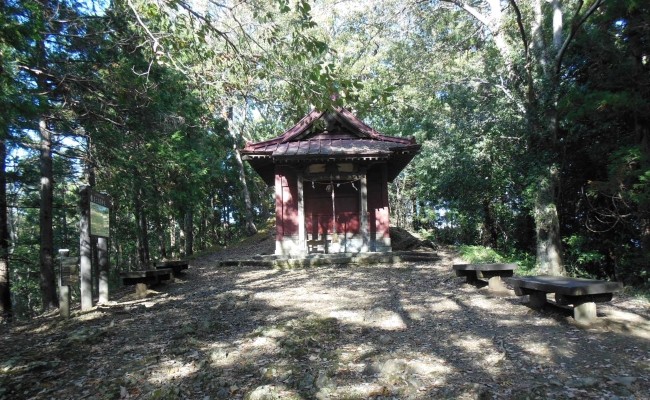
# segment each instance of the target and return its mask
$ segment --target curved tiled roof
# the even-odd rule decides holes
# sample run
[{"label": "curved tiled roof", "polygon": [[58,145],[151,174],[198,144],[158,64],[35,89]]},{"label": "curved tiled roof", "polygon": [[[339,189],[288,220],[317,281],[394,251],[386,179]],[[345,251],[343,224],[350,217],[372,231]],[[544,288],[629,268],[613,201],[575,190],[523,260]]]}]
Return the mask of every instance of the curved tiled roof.
[{"label": "curved tiled roof", "polygon": [[384,135],[370,127],[343,107],[327,112],[312,111],[295,125],[276,138],[256,143],[247,143],[240,153],[263,178],[270,185],[273,175],[271,165],[278,162],[287,163],[324,159],[379,160],[393,161],[389,165],[391,180],[400,172],[417,153],[420,147],[413,138],[402,138]]}]

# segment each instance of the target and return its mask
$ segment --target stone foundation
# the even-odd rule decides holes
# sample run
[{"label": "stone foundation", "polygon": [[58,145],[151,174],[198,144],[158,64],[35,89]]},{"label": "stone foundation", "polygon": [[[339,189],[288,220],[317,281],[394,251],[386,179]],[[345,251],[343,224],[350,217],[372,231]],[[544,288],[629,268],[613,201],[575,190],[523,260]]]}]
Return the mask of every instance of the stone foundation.
[{"label": "stone foundation", "polygon": [[299,257],[311,254],[325,253],[329,254],[344,253],[353,254],[371,252],[387,253],[392,251],[390,238],[382,238],[381,240],[369,239],[366,245],[361,235],[346,235],[338,234],[335,241],[332,235],[327,235],[326,241],[322,239],[314,240],[307,240],[304,246],[301,244],[298,235],[282,237],[282,240],[276,240],[276,246],[275,255],[294,257]]}]

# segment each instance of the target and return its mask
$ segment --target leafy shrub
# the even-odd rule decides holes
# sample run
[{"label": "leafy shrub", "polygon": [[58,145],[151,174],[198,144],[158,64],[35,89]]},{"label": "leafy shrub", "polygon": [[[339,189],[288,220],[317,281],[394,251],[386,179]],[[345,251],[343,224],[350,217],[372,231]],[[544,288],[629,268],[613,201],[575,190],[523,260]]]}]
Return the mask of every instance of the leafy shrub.
[{"label": "leafy shrub", "polygon": [[502,254],[491,248],[483,246],[473,246],[463,245],[458,248],[461,257],[471,263],[514,263],[518,265],[517,272],[518,275],[530,275],[534,273],[535,267],[535,256],[531,254],[518,250],[512,249],[507,254]]},{"label": "leafy shrub", "polygon": [[594,241],[582,235],[575,234],[563,239],[564,245],[564,260],[567,271],[572,276],[588,278],[600,278],[607,276],[607,257],[597,248],[598,243],[591,243]]},{"label": "leafy shrub", "polygon": [[463,245],[459,247],[459,251],[462,257],[470,263],[500,263],[504,262],[504,258],[494,250],[488,247],[480,246],[473,246]]}]

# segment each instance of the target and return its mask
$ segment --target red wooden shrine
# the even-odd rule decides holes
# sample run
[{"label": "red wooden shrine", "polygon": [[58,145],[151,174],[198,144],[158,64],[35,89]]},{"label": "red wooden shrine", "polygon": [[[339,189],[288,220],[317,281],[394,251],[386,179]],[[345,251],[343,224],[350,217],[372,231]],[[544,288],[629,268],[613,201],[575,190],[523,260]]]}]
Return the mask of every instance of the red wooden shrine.
[{"label": "red wooden shrine", "polygon": [[414,140],[383,135],[370,127],[344,108],[337,108],[326,112],[312,111],[294,126],[276,138],[256,143],[247,143],[240,153],[268,185],[275,185],[276,217],[276,255],[302,256],[311,253],[332,253],[391,252],[389,229],[389,207],[387,186],[413,158],[419,151],[420,147]]}]

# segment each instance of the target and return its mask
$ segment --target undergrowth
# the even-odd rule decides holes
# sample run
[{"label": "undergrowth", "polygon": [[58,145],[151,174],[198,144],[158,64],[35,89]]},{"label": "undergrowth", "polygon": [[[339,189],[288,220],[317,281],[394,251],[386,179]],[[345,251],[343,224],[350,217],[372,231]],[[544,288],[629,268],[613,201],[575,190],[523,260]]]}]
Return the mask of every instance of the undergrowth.
[{"label": "undergrowth", "polygon": [[518,275],[532,275],[535,271],[535,257],[522,251],[514,250],[505,253],[501,253],[489,247],[472,245],[462,245],[457,248],[461,256],[461,257],[469,263],[514,263],[518,265],[518,267],[516,271]]}]

